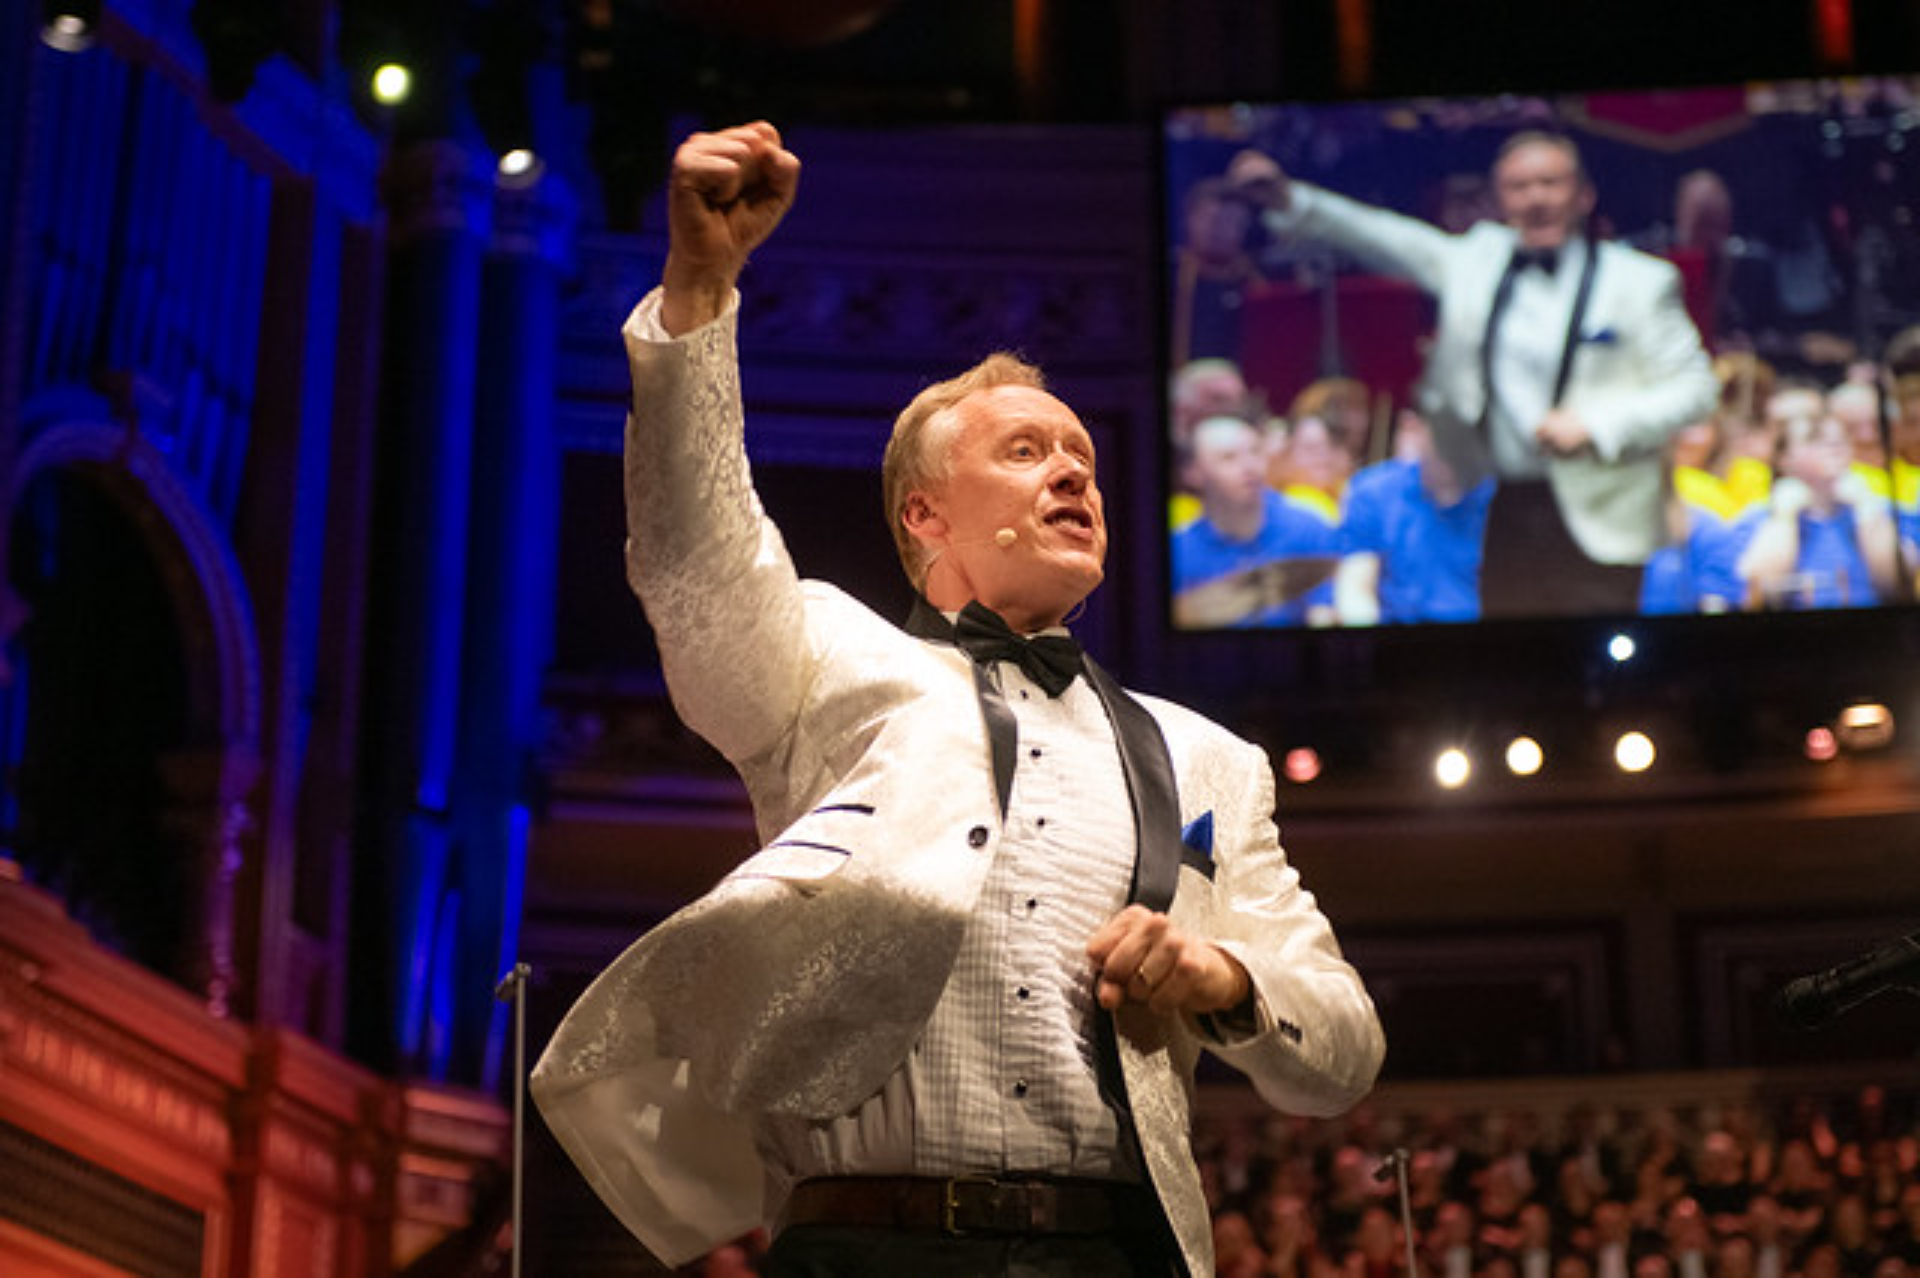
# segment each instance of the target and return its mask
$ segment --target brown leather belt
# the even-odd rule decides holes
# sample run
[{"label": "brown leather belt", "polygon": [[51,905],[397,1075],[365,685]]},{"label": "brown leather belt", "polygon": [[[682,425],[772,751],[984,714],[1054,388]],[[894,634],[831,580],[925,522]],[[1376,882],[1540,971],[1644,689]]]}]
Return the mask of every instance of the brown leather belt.
[{"label": "brown leather belt", "polygon": [[853,1176],[808,1179],[796,1186],[781,1216],[781,1226],[826,1225],[929,1231],[951,1234],[1098,1234],[1137,1226],[1157,1210],[1148,1191],[1140,1185],[1090,1179],[958,1177],[948,1179],[896,1176]]}]

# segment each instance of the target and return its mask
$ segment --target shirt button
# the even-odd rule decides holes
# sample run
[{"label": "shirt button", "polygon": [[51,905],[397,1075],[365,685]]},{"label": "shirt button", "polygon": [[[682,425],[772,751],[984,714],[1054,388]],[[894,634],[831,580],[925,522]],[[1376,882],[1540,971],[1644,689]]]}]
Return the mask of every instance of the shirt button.
[{"label": "shirt button", "polygon": [[1025,903],[1025,906],[1028,911],[1033,911],[1037,909],[1037,898],[1028,898]]},{"label": "shirt button", "polygon": [[1016,990],[1018,999],[1025,1000],[1030,998],[1031,992],[1028,987],[1022,986]]},{"label": "shirt button", "polygon": [[976,849],[985,846],[989,838],[989,833],[985,825],[977,825],[968,832],[967,839],[969,846]]},{"label": "shirt button", "polygon": [[1030,757],[1037,759],[1041,757],[1043,752],[1040,748],[1036,747],[1031,749],[1030,750]]},{"label": "shirt button", "polygon": [[1023,1098],[1027,1095],[1029,1088],[1027,1081],[1023,1079],[1015,1083],[1012,1090],[1015,1097]]},{"label": "shirt button", "polygon": [[1047,818],[1043,816],[1036,819],[1036,828],[1044,828],[1047,824]]}]

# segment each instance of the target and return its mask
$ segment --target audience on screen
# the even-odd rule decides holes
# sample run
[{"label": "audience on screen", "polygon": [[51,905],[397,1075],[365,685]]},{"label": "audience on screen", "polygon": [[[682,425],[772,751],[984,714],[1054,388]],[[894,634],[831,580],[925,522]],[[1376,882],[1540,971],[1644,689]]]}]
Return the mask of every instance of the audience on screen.
[{"label": "audience on screen", "polygon": [[1675,184],[1671,219],[1633,237],[1636,247],[1671,259],[1683,274],[1689,307],[1710,349],[1717,351],[1778,348],[1782,319],[1776,257],[1766,243],[1736,229],[1733,197],[1723,176],[1704,167],[1686,173]]},{"label": "audience on screen", "polygon": [[1239,359],[1245,295],[1264,280],[1249,244],[1256,225],[1253,207],[1221,178],[1203,179],[1188,190],[1182,204],[1181,237],[1173,258],[1171,347],[1176,364],[1200,358]]},{"label": "audience on screen", "polygon": [[1272,435],[1268,475],[1270,485],[1296,504],[1317,514],[1330,527],[1340,522],[1340,500],[1353,470],[1351,458],[1337,429],[1325,419],[1316,415],[1295,415],[1288,426]]},{"label": "audience on screen", "polygon": [[1710,417],[1682,428],[1670,442],[1669,542],[1650,558],[1642,585],[1641,612],[1652,615],[1696,612],[1722,613],[1743,607],[1746,590],[1734,567],[1740,548],[1729,529],[1740,517],[1765,501],[1771,487],[1775,435],[1766,410],[1773,394],[1774,376],[1771,366],[1748,353],[1738,352],[1715,358],[1714,370],[1721,387],[1718,407]]},{"label": "audience on screen", "polygon": [[1316,379],[1297,393],[1289,405],[1288,418],[1297,421],[1311,416],[1322,420],[1345,453],[1349,471],[1355,471],[1384,456],[1387,443],[1386,430],[1376,428],[1376,412],[1386,413],[1387,397],[1383,395],[1377,397],[1366,383],[1354,377],[1332,376]]},{"label": "audience on screen", "polygon": [[[1193,627],[1291,625],[1320,621],[1331,606],[1331,577],[1337,530],[1323,512],[1283,496],[1267,483],[1269,454],[1262,430],[1243,418],[1217,415],[1195,426],[1184,473],[1187,488],[1201,499],[1201,517],[1172,534],[1171,558],[1175,622]],[[1313,419],[1293,427],[1300,435]]]},{"label": "audience on screen", "polygon": [[[1258,422],[1265,417],[1264,404],[1252,393],[1238,364],[1226,358],[1200,358],[1181,364],[1171,376],[1169,393],[1171,440],[1175,474],[1184,476],[1190,461],[1194,429],[1202,421],[1214,416],[1235,416]],[[1202,512],[1199,497],[1183,479],[1170,498],[1169,528],[1176,531],[1197,520]]]},{"label": "audience on screen", "polygon": [[1397,424],[1396,455],[1359,471],[1347,488],[1340,528],[1340,562],[1334,582],[1334,609],[1340,625],[1437,621],[1470,621],[1479,618],[1479,553],[1494,482],[1490,475],[1471,485],[1463,485],[1452,467],[1432,447],[1430,432],[1416,413],[1406,409]]},{"label": "audience on screen", "polygon": [[1920,372],[1895,376],[1892,384],[1891,427],[1893,454],[1890,466],[1889,489],[1901,542],[1902,581],[1913,583],[1920,568]]},{"label": "audience on screen", "polygon": [[[1210,580],[1215,587],[1176,603],[1175,620],[1186,627],[1455,622],[1476,620],[1481,535],[1494,480],[1462,490],[1435,456],[1416,414],[1402,412],[1391,434],[1383,427],[1387,401],[1361,380],[1343,377],[1320,378],[1293,393],[1285,419],[1268,415],[1268,396],[1284,388],[1252,387],[1234,360],[1209,356],[1180,365],[1170,386],[1177,484],[1168,516],[1176,536],[1203,522],[1207,503],[1192,439],[1198,422],[1225,416],[1242,420],[1234,434],[1265,462],[1264,512],[1276,492],[1280,516],[1262,520],[1256,536],[1221,535],[1221,520],[1175,549],[1176,592]],[[1647,565],[1638,608],[1647,615],[1867,606],[1912,600],[1920,567],[1920,325],[1893,334],[1879,366],[1855,362],[1830,384],[1802,372],[1786,375],[1749,349],[1726,350],[1712,361],[1721,394],[1714,413],[1679,430],[1669,444],[1668,539]],[[1332,583],[1315,576],[1330,556],[1338,556]],[[1315,564],[1305,577],[1285,565],[1304,556]],[[1699,178],[1687,185],[1698,201],[1711,184]]]},{"label": "audience on screen", "polygon": [[1742,517],[1735,526],[1735,535],[1745,543],[1735,567],[1747,589],[1747,598],[1767,608],[1865,607],[1893,599],[1900,585],[1890,504],[1855,470],[1853,444],[1846,427],[1829,406],[1823,413],[1794,417],[1786,423],[1776,466],[1777,475],[1766,507]]}]

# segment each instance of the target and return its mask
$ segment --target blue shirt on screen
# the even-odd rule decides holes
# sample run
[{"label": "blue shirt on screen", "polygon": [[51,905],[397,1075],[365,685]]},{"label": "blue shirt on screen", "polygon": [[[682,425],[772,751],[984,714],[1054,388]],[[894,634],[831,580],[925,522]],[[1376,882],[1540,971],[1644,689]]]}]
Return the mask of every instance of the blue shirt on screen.
[{"label": "blue shirt on screen", "polygon": [[[1858,530],[1852,508],[1844,505],[1828,516],[1802,510],[1799,519],[1799,547],[1794,581],[1769,603],[1776,608],[1823,609],[1872,606],[1881,602],[1860,546]],[[1729,528],[1743,548],[1770,513],[1763,508],[1746,514]]]},{"label": "blue shirt on screen", "polygon": [[[1171,545],[1172,579],[1175,593],[1229,574],[1279,560],[1305,556],[1332,555],[1337,551],[1338,530],[1318,514],[1270,489],[1264,493],[1264,522],[1256,537],[1244,542],[1228,539],[1204,516],[1174,534]],[[1300,596],[1269,607],[1234,622],[1236,626],[1278,626],[1304,623],[1309,607],[1332,604],[1331,580]]]},{"label": "blue shirt on screen", "polygon": [[1372,553],[1380,558],[1379,595],[1382,622],[1471,621],[1480,617],[1479,576],[1487,511],[1495,486],[1491,476],[1479,482],[1454,506],[1439,506],[1421,483],[1419,463],[1395,459],[1371,465],[1356,474],[1348,486],[1340,542],[1341,554]]},{"label": "blue shirt on screen", "polygon": [[1684,541],[1660,549],[1648,560],[1643,577],[1640,610],[1648,615],[1668,615],[1694,612],[1723,613],[1743,608],[1747,589],[1737,570],[1738,560],[1767,512],[1759,508],[1729,523],[1707,512],[1694,510],[1690,532]]}]

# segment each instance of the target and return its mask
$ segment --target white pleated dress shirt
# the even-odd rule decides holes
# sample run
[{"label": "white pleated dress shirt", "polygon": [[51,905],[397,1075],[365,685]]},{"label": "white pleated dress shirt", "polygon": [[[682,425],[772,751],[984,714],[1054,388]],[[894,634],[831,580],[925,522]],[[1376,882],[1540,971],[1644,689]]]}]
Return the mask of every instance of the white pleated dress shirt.
[{"label": "white pleated dress shirt", "polygon": [[1133,813],[1110,722],[1094,690],[1081,678],[1053,699],[1010,662],[998,662],[993,673],[1019,727],[1019,751],[1004,833],[945,991],[914,1051],[877,1094],[845,1117],[823,1122],[771,1115],[758,1120],[757,1139],[770,1170],[790,1182],[826,1175],[1032,1173],[1138,1180],[1142,1173],[1117,1116],[1100,1097],[1095,1056],[1094,972],[1084,949],[1094,933],[1126,904],[1134,859]]},{"label": "white pleated dress shirt", "polygon": [[1512,293],[1492,336],[1490,442],[1498,473],[1507,478],[1545,478],[1548,462],[1532,432],[1550,409],[1589,247],[1584,238],[1574,238],[1562,248],[1556,270],[1551,274],[1536,268],[1522,269],[1514,280]]}]

